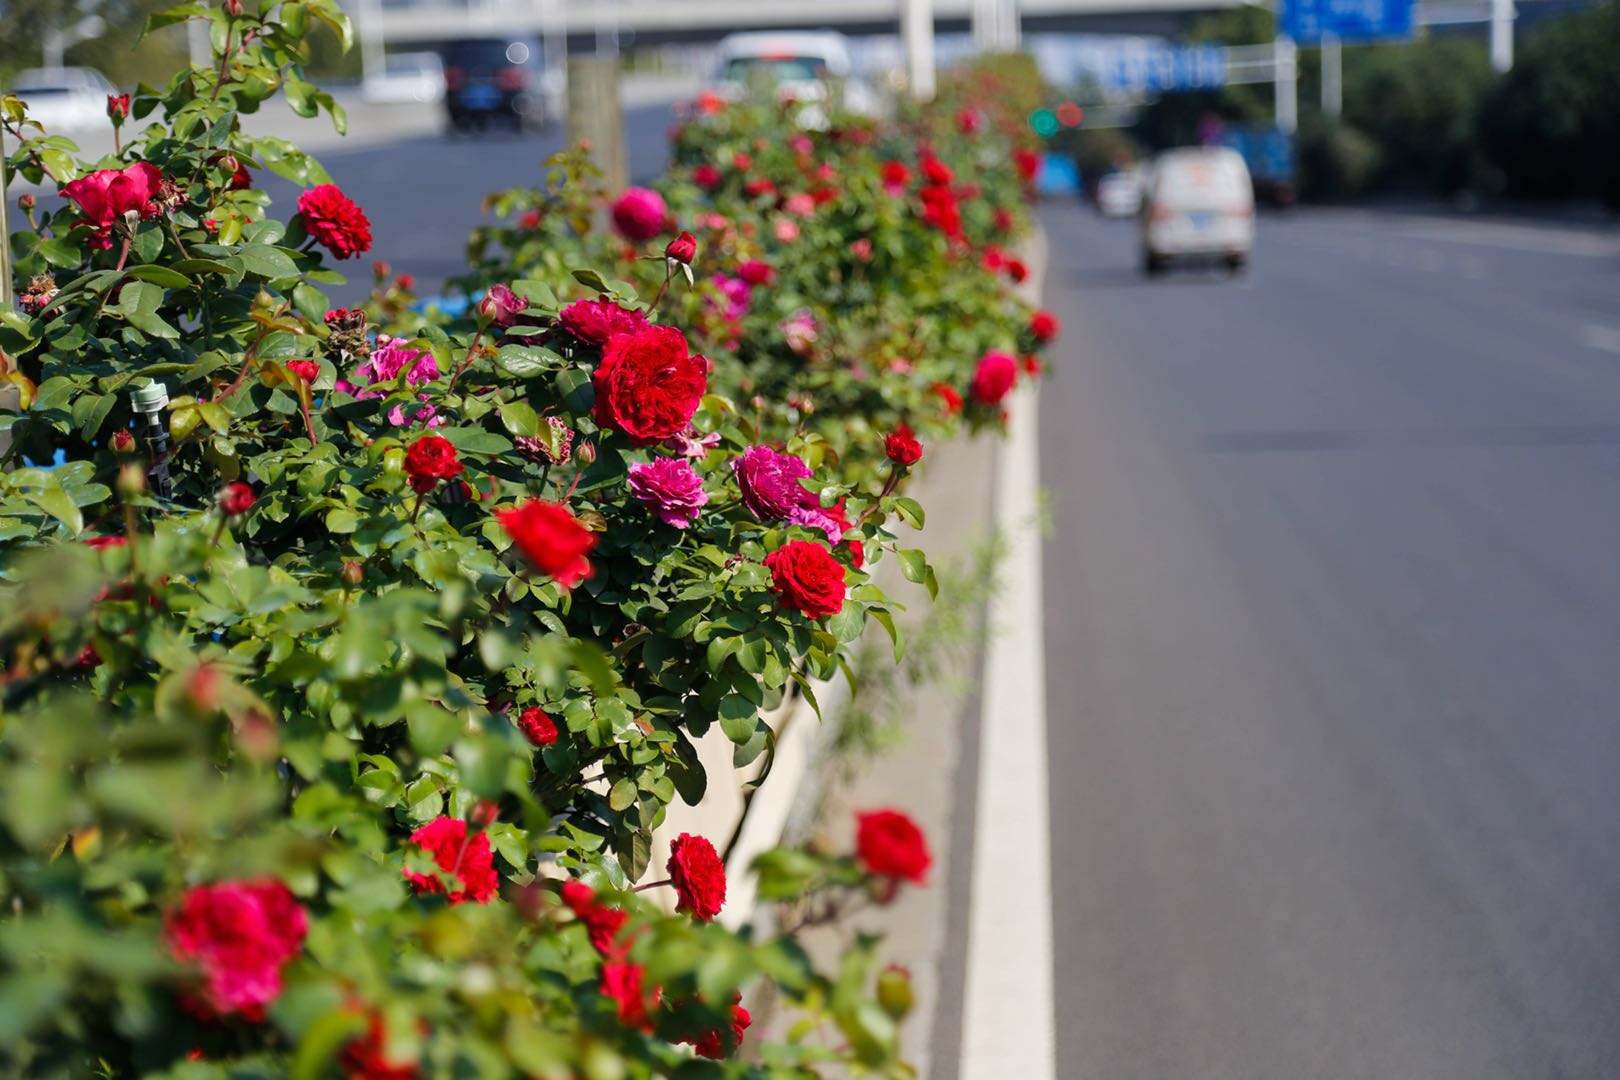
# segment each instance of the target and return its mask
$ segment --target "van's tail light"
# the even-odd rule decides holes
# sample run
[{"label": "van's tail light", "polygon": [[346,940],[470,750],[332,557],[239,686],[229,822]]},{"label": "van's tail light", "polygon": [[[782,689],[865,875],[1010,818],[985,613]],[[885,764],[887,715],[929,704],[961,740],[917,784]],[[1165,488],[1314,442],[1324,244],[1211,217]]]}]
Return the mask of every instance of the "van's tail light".
[{"label": "van's tail light", "polygon": [[466,74],[464,69],[458,66],[451,66],[445,70],[445,82],[448,90],[459,90],[463,88],[466,82]]},{"label": "van's tail light", "polygon": [[495,81],[498,88],[505,92],[515,92],[522,91],[528,84],[528,75],[523,69],[513,67],[503,69],[497,73]]}]

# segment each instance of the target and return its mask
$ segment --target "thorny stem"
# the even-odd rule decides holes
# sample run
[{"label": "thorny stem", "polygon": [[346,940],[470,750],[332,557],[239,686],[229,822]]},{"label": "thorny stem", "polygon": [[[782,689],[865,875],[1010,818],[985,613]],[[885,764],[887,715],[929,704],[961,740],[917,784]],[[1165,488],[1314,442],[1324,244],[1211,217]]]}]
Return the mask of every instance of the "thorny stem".
[{"label": "thorny stem", "polygon": [[218,72],[216,76],[216,82],[210,97],[210,101],[216,101],[222,89],[228,64],[233,52],[231,37],[233,30],[228,24]]},{"label": "thorny stem", "polygon": [[663,886],[668,886],[673,885],[672,880],[668,879],[657,881],[647,883],[633,887],[631,891],[637,893]]},{"label": "thorny stem", "polygon": [[658,309],[665,294],[671,282],[673,276],[671,267],[667,258],[665,262],[666,276],[654,298],[651,306],[654,311]]},{"label": "thorny stem", "polygon": [[477,357],[483,334],[481,329],[475,335],[468,349],[466,357],[453,373],[447,385],[446,392],[453,390],[458,379]]},{"label": "thorny stem", "polygon": [[124,269],[131,247],[131,236],[127,231],[124,235],[118,260],[115,270],[120,272]]},{"label": "thorny stem", "polygon": [[257,350],[270,332],[269,328],[261,327],[260,331],[248,348],[244,356],[244,362],[235,379],[230,385],[213,398],[212,403],[218,403],[230,397],[241,388],[256,357]]}]

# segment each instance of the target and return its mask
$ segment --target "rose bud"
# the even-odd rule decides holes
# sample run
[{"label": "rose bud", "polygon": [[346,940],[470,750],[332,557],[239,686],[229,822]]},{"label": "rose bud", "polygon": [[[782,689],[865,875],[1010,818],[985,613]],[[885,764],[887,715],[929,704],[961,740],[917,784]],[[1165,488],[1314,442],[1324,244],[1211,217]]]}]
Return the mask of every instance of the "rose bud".
[{"label": "rose bud", "polygon": [[130,95],[126,94],[107,95],[106,104],[107,114],[115,126],[120,125],[129,114],[130,108]]},{"label": "rose bud", "polygon": [[472,823],[485,827],[492,825],[499,819],[499,808],[497,803],[491,800],[481,800],[474,806],[471,816]]},{"label": "rose bud", "polygon": [[220,490],[217,497],[220,512],[227,517],[239,516],[251,508],[256,500],[255,494],[249,485],[241,481],[233,481]]},{"label": "rose bud", "polygon": [[113,434],[110,443],[112,450],[119,454],[128,454],[134,452],[136,445],[134,437],[128,430],[120,429]]},{"label": "rose bud", "polygon": [[683,231],[666,245],[665,252],[666,258],[674,262],[690,266],[696,255],[697,251],[697,242],[695,237],[691,232]]},{"label": "rose bud", "polygon": [[494,284],[478,304],[477,311],[481,318],[500,327],[510,327],[527,307],[527,301],[515,293],[504,284]]},{"label": "rose bud", "polygon": [[218,667],[213,663],[205,661],[197,666],[185,680],[185,692],[187,700],[197,711],[206,713],[215,711],[219,706],[219,699],[221,677]]},{"label": "rose bud", "polygon": [[895,1020],[903,1019],[910,1011],[913,1005],[913,991],[910,973],[905,967],[890,964],[880,973],[877,980],[877,994],[879,1005],[888,1016]]},{"label": "rose bud", "polygon": [[224,0],[223,7],[225,13],[229,16],[233,18],[242,16],[243,10],[243,6],[240,0]]},{"label": "rose bud", "polygon": [[392,273],[391,266],[387,261],[381,260],[376,260],[373,264],[373,271],[375,278],[379,281],[386,280]]},{"label": "rose bud", "polygon": [[360,585],[364,579],[364,567],[359,561],[349,560],[344,562],[341,572],[342,579],[347,585],[352,587]]},{"label": "rose bud", "polygon": [[575,456],[582,463],[586,465],[592,464],[596,459],[597,453],[594,444],[587,442],[582,442],[575,448]]},{"label": "rose bud", "polygon": [[899,466],[908,467],[917,463],[923,455],[923,447],[907,424],[902,423],[885,438],[885,453],[889,460]]},{"label": "rose bud", "polygon": [[117,482],[117,487],[120,494],[127,498],[135,496],[144,492],[146,488],[146,473],[142,466],[132,463],[127,463],[120,470]]},{"label": "rose bud", "polygon": [[19,207],[25,212],[29,212],[33,210],[36,204],[36,198],[31,194],[25,193],[19,196],[18,203]]}]

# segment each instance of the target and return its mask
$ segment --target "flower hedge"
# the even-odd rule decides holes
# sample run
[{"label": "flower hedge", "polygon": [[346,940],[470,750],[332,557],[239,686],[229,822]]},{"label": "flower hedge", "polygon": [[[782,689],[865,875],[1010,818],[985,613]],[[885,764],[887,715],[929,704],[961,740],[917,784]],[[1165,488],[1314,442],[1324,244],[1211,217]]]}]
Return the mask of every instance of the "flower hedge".
[{"label": "flower hedge", "polygon": [[[896,637],[895,603],[870,575],[886,557],[929,587],[933,573],[899,528],[924,523],[905,483],[930,443],[968,424],[998,424],[1002,399],[1056,326],[1008,298],[1024,192],[1011,144],[951,107],[878,122],[836,114],[807,129],[792,102],[731,106],[703,97],[675,136],[675,166],[656,191],[604,192],[579,154],[553,159],[542,187],[492,196],[499,221],[471,239],[465,316],[416,311],[409,283],[380,266],[367,304],[333,309],[321,289],[375,242],[366,214],[292,143],[244,133],[239,118],[279,92],[303,115],[343,111],[301,75],[309,31],[350,32],[334,0],[233,0],[171,8],[152,22],[207,21],[215,63],[108,103],[118,151],[91,163],[3,98],[12,173],[58,184],[60,200],[23,196],[26,226],[9,237],[21,305],[0,313],[0,374],[21,396],[0,488],[3,682],[0,686],[0,1061],[26,1074],[538,1075],[809,1075],[827,1063],[900,1076],[897,1027],[910,995],[862,937],[833,972],[818,972],[792,938],[724,930],[724,837],[678,836],[665,866],[650,866],[651,838],[673,800],[701,801],[708,782],[692,742],[718,725],[742,766],[771,755],[770,710],[846,667],[869,621]],[[773,852],[759,861],[762,897],[795,905],[789,928],[926,879],[928,842],[900,810],[863,815],[853,853]],[[745,996],[767,981],[804,1017],[782,1041],[749,1046]],[[278,221],[255,178],[266,169],[305,186],[290,220]],[[671,888],[673,914],[637,893]]]}]

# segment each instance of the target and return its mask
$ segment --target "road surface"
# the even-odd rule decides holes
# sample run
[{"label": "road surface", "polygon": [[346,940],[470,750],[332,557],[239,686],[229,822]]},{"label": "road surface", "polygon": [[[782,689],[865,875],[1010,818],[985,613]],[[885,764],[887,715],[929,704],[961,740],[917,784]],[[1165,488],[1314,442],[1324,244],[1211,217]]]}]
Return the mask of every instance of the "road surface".
[{"label": "road surface", "polygon": [[[503,130],[473,136],[425,135],[380,145],[324,150],[316,155],[339,186],[362,206],[372,223],[376,243],[369,257],[336,266],[350,277],[350,284],[327,290],[336,303],[348,303],[364,296],[371,284],[370,258],[387,260],[396,272],[414,274],[419,294],[432,295],[446,278],[466,270],[466,241],[474,225],[493,220],[482,211],[481,202],[491,192],[525,184],[541,183],[541,162],[564,145],[562,126],[554,123],[539,133],[515,135]],[[667,128],[675,121],[669,104],[630,107],[624,110],[628,171],[633,182],[654,179],[667,164]],[[294,212],[298,187],[269,176],[263,185],[275,200],[275,213],[284,219]]]},{"label": "road surface", "polygon": [[1058,1077],[1109,1080],[1521,1080],[1620,1077],[1620,233],[1388,213],[1315,211],[1262,220],[1252,275],[1237,281],[1207,273],[1143,281],[1131,226],[1056,205],[1044,212],[1054,258],[1045,293],[1068,332],[1040,408],[1042,475],[1053,505],[1044,563]]}]

